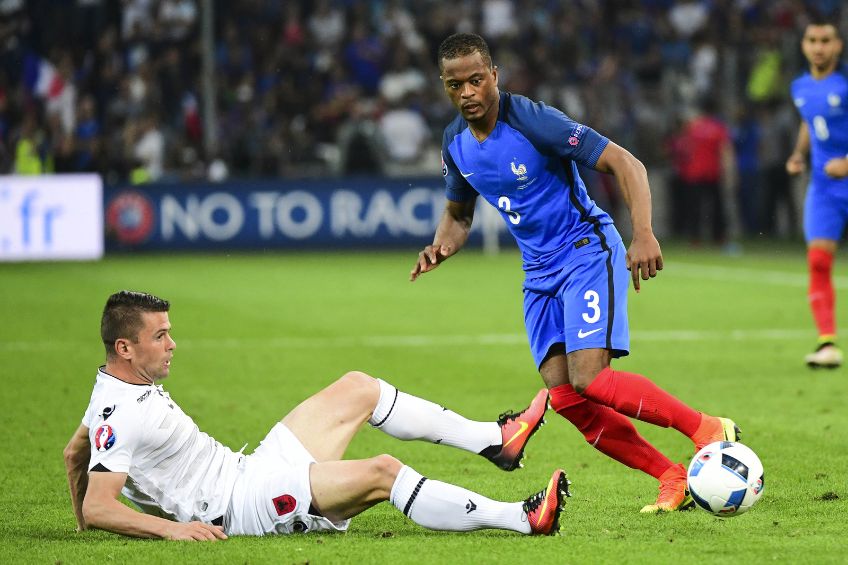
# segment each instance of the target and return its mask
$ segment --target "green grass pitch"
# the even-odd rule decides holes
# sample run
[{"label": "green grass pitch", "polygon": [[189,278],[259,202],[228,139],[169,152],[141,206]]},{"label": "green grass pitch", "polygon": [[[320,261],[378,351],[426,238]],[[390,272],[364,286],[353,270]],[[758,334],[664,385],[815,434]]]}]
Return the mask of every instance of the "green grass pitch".
[{"label": "green grass pitch", "polygon": [[[171,322],[178,347],[166,388],[201,428],[236,450],[249,441],[248,453],[289,408],[352,368],[362,370],[476,419],[492,419],[507,408],[522,408],[541,385],[523,335],[520,258],[512,251],[493,258],[467,251],[412,285],[406,279],[416,253],[377,253],[117,256],[93,264],[0,264],[0,373],[2,377],[0,504],[0,562],[7,563],[715,563],[845,563],[848,486],[848,383],[845,370],[812,372],[801,363],[816,338],[806,303],[805,257],[800,246],[748,250],[739,258],[680,248],[666,248],[666,270],[629,297],[633,353],[613,366],[644,374],[697,408],[734,418],[743,428],[743,440],[759,454],[767,471],[765,495],[752,511],[735,519],[719,520],[700,511],[654,516],[639,515],[638,509],[655,498],[656,481],[605,458],[586,444],[581,435],[554,412],[528,448],[525,469],[506,474],[479,457],[450,448],[416,442],[402,442],[365,428],[348,450],[349,459],[389,452],[428,476],[462,485],[494,498],[517,501],[542,487],[553,469],[561,465],[573,480],[573,494],[562,516],[563,536],[535,539],[504,532],[442,533],[423,530],[385,502],[356,518],[348,534],[234,539],[209,545],[136,540],[96,531],[75,533],[61,453],[87,405],[95,372],[104,357],[98,334],[100,313],[108,293],[125,288],[150,291],[172,301]],[[638,423],[639,430],[675,461],[689,461],[692,444],[677,432]],[[836,281],[841,305],[848,299],[848,270],[837,261]],[[843,307],[838,322],[848,327]]]}]

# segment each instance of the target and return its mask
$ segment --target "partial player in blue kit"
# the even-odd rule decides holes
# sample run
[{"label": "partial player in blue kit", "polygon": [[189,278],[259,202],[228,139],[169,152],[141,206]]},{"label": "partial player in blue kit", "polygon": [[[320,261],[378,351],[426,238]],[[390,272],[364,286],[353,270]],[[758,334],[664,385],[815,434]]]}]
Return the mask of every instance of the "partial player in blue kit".
[{"label": "partial player in blue kit", "polygon": [[[564,329],[566,350],[604,348],[616,351],[615,356],[626,355],[629,348],[626,302],[620,300],[616,310],[615,293],[626,294],[628,282],[627,270],[620,269],[612,284],[607,283],[613,255],[623,255],[621,239],[610,217],[590,199],[576,168],[577,162],[593,168],[609,141],[590,128],[575,122],[558,110],[517,95],[501,93],[498,114],[507,118],[496,122],[493,131],[482,143],[477,140],[461,114],[446,128],[443,141],[443,172],[447,186],[447,198],[452,202],[475,202],[479,194],[502,213],[522,252],[523,268],[527,276],[525,284],[525,315],[535,361],[539,367],[551,346],[561,341]],[[574,299],[563,302],[556,291],[564,286],[563,293]],[[583,260],[603,254],[599,261]],[[560,277],[561,273],[569,273],[567,280]],[[572,184],[575,190],[563,190]],[[564,307],[567,317],[561,319]]]},{"label": "partial player in blue kit", "polygon": [[799,174],[806,169],[807,156],[811,156],[811,174],[805,202],[804,227],[810,275],[808,298],[819,336],[816,349],[804,359],[810,367],[836,368],[842,364],[843,354],[836,344],[835,295],[832,280],[833,259],[848,222],[848,107],[848,67],[840,62],[842,44],[837,26],[825,20],[814,20],[806,27],[802,43],[802,50],[809,64],[809,71],[792,82],[791,89],[792,99],[802,118],[795,148],[786,165],[789,174]]},{"label": "partial player in blue kit", "polygon": [[[446,39],[439,48],[438,61],[444,89],[460,114],[445,130],[442,151],[447,203],[432,244],[422,249],[409,277],[413,281],[459,251],[468,239],[478,195],[498,209],[521,250],[525,275],[523,287],[525,322],[534,360],[551,395],[551,407],[577,427],[592,446],[628,466],[642,470],[661,481],[657,501],[642,508],[643,512],[678,510],[691,506],[684,466],[672,462],[638,434],[628,416],[680,431],[693,440],[696,449],[719,439],[737,440],[738,430],[731,420],[701,414],[640,375],[612,370],[610,360],[628,354],[627,292],[630,279],[638,293],[641,281],[655,276],[663,266],[662,252],[651,228],[650,194],[645,167],[633,155],[585,125],[576,122],[558,110],[518,95],[498,91],[498,73],[484,39],[474,34],[456,34]],[[592,202],[577,171],[577,164],[615,175],[631,213],[634,237],[627,251],[609,215]]]}]

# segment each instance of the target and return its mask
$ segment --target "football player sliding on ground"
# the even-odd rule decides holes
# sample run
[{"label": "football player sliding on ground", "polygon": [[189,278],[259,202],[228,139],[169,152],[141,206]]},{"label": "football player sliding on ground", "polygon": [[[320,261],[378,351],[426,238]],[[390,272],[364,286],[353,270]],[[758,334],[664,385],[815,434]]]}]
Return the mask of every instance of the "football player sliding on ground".
[{"label": "football player sliding on ground", "polygon": [[[542,389],[524,412],[503,414],[497,422],[474,422],[433,403],[402,392],[390,384],[360,372],[351,372],[300,404],[275,425],[253,453],[234,452],[200,430],[157,382],[168,376],[176,344],[170,335],[169,302],[145,293],[122,291],[109,297],[101,321],[101,334],[106,350],[106,364],[98,370],[90,404],[64,452],[74,512],[80,530],[92,527],[130,536],[190,540],[223,540],[229,535],[261,535],[326,530],[347,530],[350,518],[386,499],[413,521],[430,529],[456,531],[498,528],[536,536],[556,533],[569,484],[564,471],[556,469],[544,489],[524,500],[512,503],[495,501],[463,488],[427,478],[388,454],[362,460],[341,460],[350,441],[365,422],[389,435],[404,440],[424,440],[481,454],[506,471],[518,468],[526,444],[543,423],[548,396]],[[142,512],[136,511],[117,501],[121,492]]]}]

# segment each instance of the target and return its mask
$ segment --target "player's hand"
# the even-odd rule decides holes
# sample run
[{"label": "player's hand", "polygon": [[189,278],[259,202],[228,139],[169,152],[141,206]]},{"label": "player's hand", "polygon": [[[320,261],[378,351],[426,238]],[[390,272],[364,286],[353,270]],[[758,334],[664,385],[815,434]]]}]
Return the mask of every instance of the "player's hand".
[{"label": "player's hand", "polygon": [[656,276],[658,271],[663,270],[663,260],[660,246],[655,236],[649,232],[648,234],[634,237],[630,247],[626,255],[626,267],[631,273],[634,288],[638,293],[640,290],[640,275],[642,280],[647,280]]},{"label": "player's hand", "polygon": [[410,272],[410,282],[414,282],[421,274],[431,271],[437,267],[442,262],[453,254],[452,248],[446,245],[428,245],[420,252],[416,264]]},{"label": "player's hand", "polygon": [[199,541],[216,541],[219,539],[228,539],[221,526],[216,526],[197,521],[185,523],[173,523],[172,527],[167,533],[165,537],[170,540]]},{"label": "player's hand", "polygon": [[824,170],[827,175],[834,178],[842,178],[848,176],[848,158],[832,158],[825,165]]},{"label": "player's hand", "polygon": [[786,163],[786,171],[791,175],[796,175],[801,173],[806,170],[806,161],[805,157],[801,153],[793,152],[788,159]]}]

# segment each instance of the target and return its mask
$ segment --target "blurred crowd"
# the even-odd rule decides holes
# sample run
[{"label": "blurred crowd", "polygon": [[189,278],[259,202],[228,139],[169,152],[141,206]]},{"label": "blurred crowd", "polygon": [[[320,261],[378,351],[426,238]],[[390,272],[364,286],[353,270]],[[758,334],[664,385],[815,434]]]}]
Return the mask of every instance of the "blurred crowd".
[{"label": "blurred crowd", "polygon": [[[287,1],[265,0],[0,0],[0,172],[37,173],[97,171],[109,182],[269,176],[297,177],[357,173],[438,174],[441,131],[455,113],[441,90],[435,58],[440,41],[455,31],[475,31],[490,41],[502,88],[548,102],[625,146],[652,168],[669,169],[676,192],[694,183],[690,163],[696,156],[692,123],[707,114],[722,126],[732,151],[718,160],[720,181],[736,183],[732,191],[721,189],[702,203],[714,209],[710,235],[720,242],[730,221],[718,217],[731,198],[740,207],[739,230],[771,230],[779,207],[791,232],[798,219],[781,169],[794,141],[798,119],[789,103],[788,82],[805,67],[799,49],[800,35],[811,12],[839,17],[840,0],[343,0]],[[212,88],[203,83],[203,7],[212,5]],[[613,209],[618,205],[608,180],[592,179]],[[685,211],[694,204],[679,193],[674,205]],[[215,116],[204,115],[208,93],[214,96]],[[683,220],[676,228],[684,236],[692,224]]]}]

